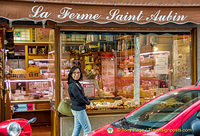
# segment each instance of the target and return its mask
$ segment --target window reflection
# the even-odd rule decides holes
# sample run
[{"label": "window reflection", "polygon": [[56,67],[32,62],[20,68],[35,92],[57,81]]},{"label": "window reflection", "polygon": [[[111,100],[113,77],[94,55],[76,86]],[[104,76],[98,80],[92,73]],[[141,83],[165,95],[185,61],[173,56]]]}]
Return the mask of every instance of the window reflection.
[{"label": "window reflection", "polygon": [[163,93],[175,88],[191,84],[191,75],[190,71],[191,67],[190,60],[190,53],[191,35],[186,33],[181,35],[173,34],[147,34],[139,36],[140,40],[140,60],[135,60],[135,55],[136,35],[132,33],[89,33],[61,32],[61,49],[62,53],[61,70],[63,97],[68,97],[67,91],[67,84],[66,80],[70,68],[74,65],[80,66],[83,73],[83,79],[82,84],[86,93],[90,97],[95,98],[94,103],[96,109],[119,109],[124,108],[126,109],[135,107],[134,96],[134,77],[135,71],[134,67],[136,63],[140,62],[140,98],[141,104]]}]

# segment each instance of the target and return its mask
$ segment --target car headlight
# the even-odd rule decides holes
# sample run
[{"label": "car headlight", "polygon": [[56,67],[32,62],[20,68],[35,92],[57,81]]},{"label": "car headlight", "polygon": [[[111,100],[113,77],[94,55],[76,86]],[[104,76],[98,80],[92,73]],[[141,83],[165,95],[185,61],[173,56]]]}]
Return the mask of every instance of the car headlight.
[{"label": "car headlight", "polygon": [[7,128],[7,132],[9,136],[19,136],[21,131],[21,126],[16,122],[12,122],[8,124]]}]

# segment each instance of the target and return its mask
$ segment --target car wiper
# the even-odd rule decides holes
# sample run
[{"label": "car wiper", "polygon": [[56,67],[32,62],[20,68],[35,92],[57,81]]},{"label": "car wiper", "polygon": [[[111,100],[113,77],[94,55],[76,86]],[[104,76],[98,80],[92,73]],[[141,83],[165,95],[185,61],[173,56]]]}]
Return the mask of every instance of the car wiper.
[{"label": "car wiper", "polygon": [[130,127],[130,125],[126,118],[127,117],[123,117],[123,118],[111,124],[112,125],[119,128],[129,129]]}]

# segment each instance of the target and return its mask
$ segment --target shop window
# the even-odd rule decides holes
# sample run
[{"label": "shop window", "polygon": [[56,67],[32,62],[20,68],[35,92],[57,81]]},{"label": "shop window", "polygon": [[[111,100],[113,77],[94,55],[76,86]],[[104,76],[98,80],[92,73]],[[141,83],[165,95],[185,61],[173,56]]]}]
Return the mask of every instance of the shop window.
[{"label": "shop window", "polygon": [[163,34],[165,35],[151,34],[139,35],[140,55],[139,61],[135,59],[136,35],[135,33],[106,33],[90,32],[86,33],[80,32],[61,32],[61,53],[62,59],[61,63],[62,95],[63,98],[69,97],[67,93],[68,86],[66,81],[70,68],[75,65],[80,66],[83,73],[83,79],[82,83],[87,96],[94,98],[95,109],[132,109],[138,106],[134,100],[134,88],[135,64],[140,62],[140,104],[141,104],[169,90],[191,84],[191,75],[190,71],[191,67],[190,60],[191,55],[190,50],[191,39],[190,34],[183,34],[179,35],[175,34]]},{"label": "shop window", "polygon": [[[11,105],[16,101],[23,101],[26,103],[27,100],[44,100],[48,101],[54,98],[54,90],[55,68],[54,62],[55,57],[54,36],[54,29],[32,28],[16,28],[10,32],[5,36],[13,41],[13,57],[9,57],[9,52],[6,52],[5,57],[5,86],[9,91],[10,95]],[[7,48],[7,50],[12,51],[11,49]]]},{"label": "shop window", "polygon": [[152,35],[144,35],[140,36],[140,48],[141,46],[140,55],[140,63],[141,69],[140,74],[141,78],[140,89],[140,93],[141,101],[145,102],[152,98],[168,91],[171,89],[177,88],[189,85],[191,85],[191,75],[190,70],[191,72],[190,55],[191,57],[190,50],[190,44],[191,40],[190,35],[184,34],[186,35],[156,35],[150,34]]}]

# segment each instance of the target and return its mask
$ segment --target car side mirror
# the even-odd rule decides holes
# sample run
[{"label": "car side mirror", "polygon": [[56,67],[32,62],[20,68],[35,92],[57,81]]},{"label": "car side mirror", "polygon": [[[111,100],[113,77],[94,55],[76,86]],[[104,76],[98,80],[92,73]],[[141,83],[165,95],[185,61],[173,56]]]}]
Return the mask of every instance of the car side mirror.
[{"label": "car side mirror", "polygon": [[200,120],[194,120],[194,122],[193,120],[191,124],[192,132],[194,135],[195,136],[200,136]]}]

